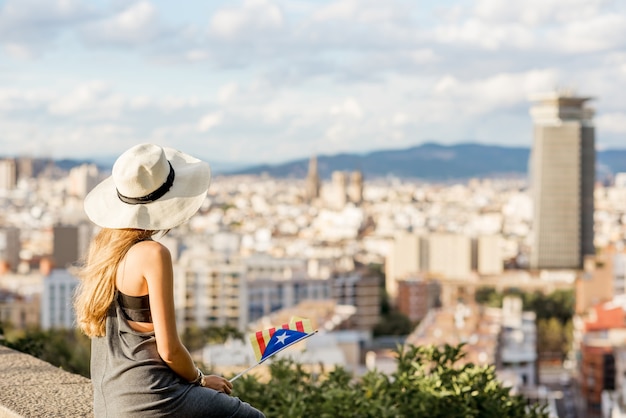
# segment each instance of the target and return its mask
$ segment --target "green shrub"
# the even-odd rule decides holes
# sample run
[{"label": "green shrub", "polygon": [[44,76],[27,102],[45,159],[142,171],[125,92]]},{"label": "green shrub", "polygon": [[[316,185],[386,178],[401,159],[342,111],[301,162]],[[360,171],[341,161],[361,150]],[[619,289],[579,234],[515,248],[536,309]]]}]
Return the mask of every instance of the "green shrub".
[{"label": "green shrub", "polygon": [[351,375],[341,367],[328,373],[316,374],[306,371],[303,366],[287,359],[274,360],[270,367],[270,377],[268,383],[262,383],[251,373],[235,381],[235,393],[241,398],[262,410],[269,417],[314,417],[318,418],[345,417],[378,417],[382,418],[419,417],[441,417],[486,418],[549,417],[545,407],[538,405],[528,406],[526,400],[520,396],[511,394],[510,388],[503,387],[496,379],[494,366],[479,366],[459,362],[464,356],[463,345],[453,346],[447,345],[440,348],[432,346],[406,346],[397,348],[397,371],[388,376],[378,371],[370,371],[359,379],[353,379]]}]

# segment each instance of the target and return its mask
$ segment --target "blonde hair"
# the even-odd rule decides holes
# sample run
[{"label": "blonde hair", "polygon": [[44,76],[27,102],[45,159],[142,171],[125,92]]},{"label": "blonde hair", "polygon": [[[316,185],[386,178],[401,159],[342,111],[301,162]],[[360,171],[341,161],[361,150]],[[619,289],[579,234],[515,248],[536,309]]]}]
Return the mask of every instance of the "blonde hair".
[{"label": "blonde hair", "polygon": [[118,265],[131,247],[138,242],[149,239],[159,231],[132,229],[111,229],[105,228],[100,230],[91,243],[85,263],[77,271],[80,282],[74,297],[74,307],[76,315],[77,324],[81,331],[90,337],[105,336],[106,315],[115,295],[116,287],[115,281]]}]

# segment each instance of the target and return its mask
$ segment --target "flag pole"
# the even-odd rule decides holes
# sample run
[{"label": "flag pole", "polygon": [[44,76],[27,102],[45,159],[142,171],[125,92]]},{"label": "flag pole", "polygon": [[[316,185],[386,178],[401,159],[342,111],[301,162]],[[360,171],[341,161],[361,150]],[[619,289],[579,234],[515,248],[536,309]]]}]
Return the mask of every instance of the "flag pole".
[{"label": "flag pole", "polygon": [[249,367],[238,374],[229,380],[231,383],[247,372],[269,359],[286,348],[291,346],[298,342],[308,338],[316,334],[319,330],[316,330],[311,333],[305,335],[282,347],[274,352],[268,356],[262,359],[257,363]]}]

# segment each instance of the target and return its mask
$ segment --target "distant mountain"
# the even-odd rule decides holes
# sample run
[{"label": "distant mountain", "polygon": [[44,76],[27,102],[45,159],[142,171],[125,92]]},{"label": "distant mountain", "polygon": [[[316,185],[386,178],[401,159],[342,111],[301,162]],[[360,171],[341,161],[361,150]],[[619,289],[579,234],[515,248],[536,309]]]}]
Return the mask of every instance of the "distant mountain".
[{"label": "distant mountain", "polygon": [[[442,181],[478,177],[500,177],[505,176],[518,177],[527,175],[530,149],[521,147],[509,147],[469,143],[446,146],[434,143],[428,143],[400,150],[384,150],[361,154],[345,153],[334,155],[317,155],[319,175],[323,178],[330,178],[332,171],[346,171],[361,170],[366,178],[390,176],[438,181]],[[232,171],[227,174],[258,174],[265,173],[274,177],[288,177],[301,178],[307,175],[309,159],[300,159],[280,164],[255,166],[242,170]],[[598,174],[603,178],[615,172],[626,171],[626,150],[605,150],[597,153]]]},{"label": "distant mountain", "polygon": [[[404,149],[392,150],[381,150],[363,154],[351,153],[344,153],[333,155],[317,155],[318,167],[321,178],[329,179],[333,171],[351,171],[360,170],[367,179],[391,176],[431,181],[444,181],[464,179],[475,177],[522,177],[527,175],[530,148],[520,147],[509,147],[471,143],[452,145],[441,145],[432,142]],[[273,177],[284,178],[305,178],[308,171],[309,157],[272,165],[266,164],[244,167],[239,163],[224,161],[211,161],[213,175],[260,174],[265,173]],[[609,178],[616,172],[626,172],[626,149],[611,149],[597,152],[596,170],[599,181]],[[96,163],[101,170],[106,171],[111,169],[115,158],[101,158],[94,160],[74,160],[70,159],[56,160],[55,165],[63,170],[85,163]],[[43,167],[47,160],[35,161],[37,166]]]}]

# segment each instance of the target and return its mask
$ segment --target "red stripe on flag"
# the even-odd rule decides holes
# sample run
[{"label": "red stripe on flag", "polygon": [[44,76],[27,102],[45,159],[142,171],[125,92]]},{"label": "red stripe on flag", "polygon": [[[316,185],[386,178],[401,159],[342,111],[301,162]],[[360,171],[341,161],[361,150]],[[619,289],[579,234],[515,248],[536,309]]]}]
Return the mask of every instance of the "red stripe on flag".
[{"label": "red stripe on flag", "polygon": [[269,330],[268,328],[269,334],[270,339],[274,334],[276,330],[275,328],[270,328]]},{"label": "red stripe on flag", "polygon": [[282,327],[282,329],[290,329],[289,324],[283,324]]},{"label": "red stripe on flag", "polygon": [[295,325],[296,325],[296,327],[297,331],[302,332],[304,332],[304,326],[302,321],[297,321]]},{"label": "red stripe on flag", "polygon": [[265,343],[265,342],[262,331],[257,331],[256,334],[257,343],[258,343],[261,355],[263,355],[264,352],[266,348]]}]

